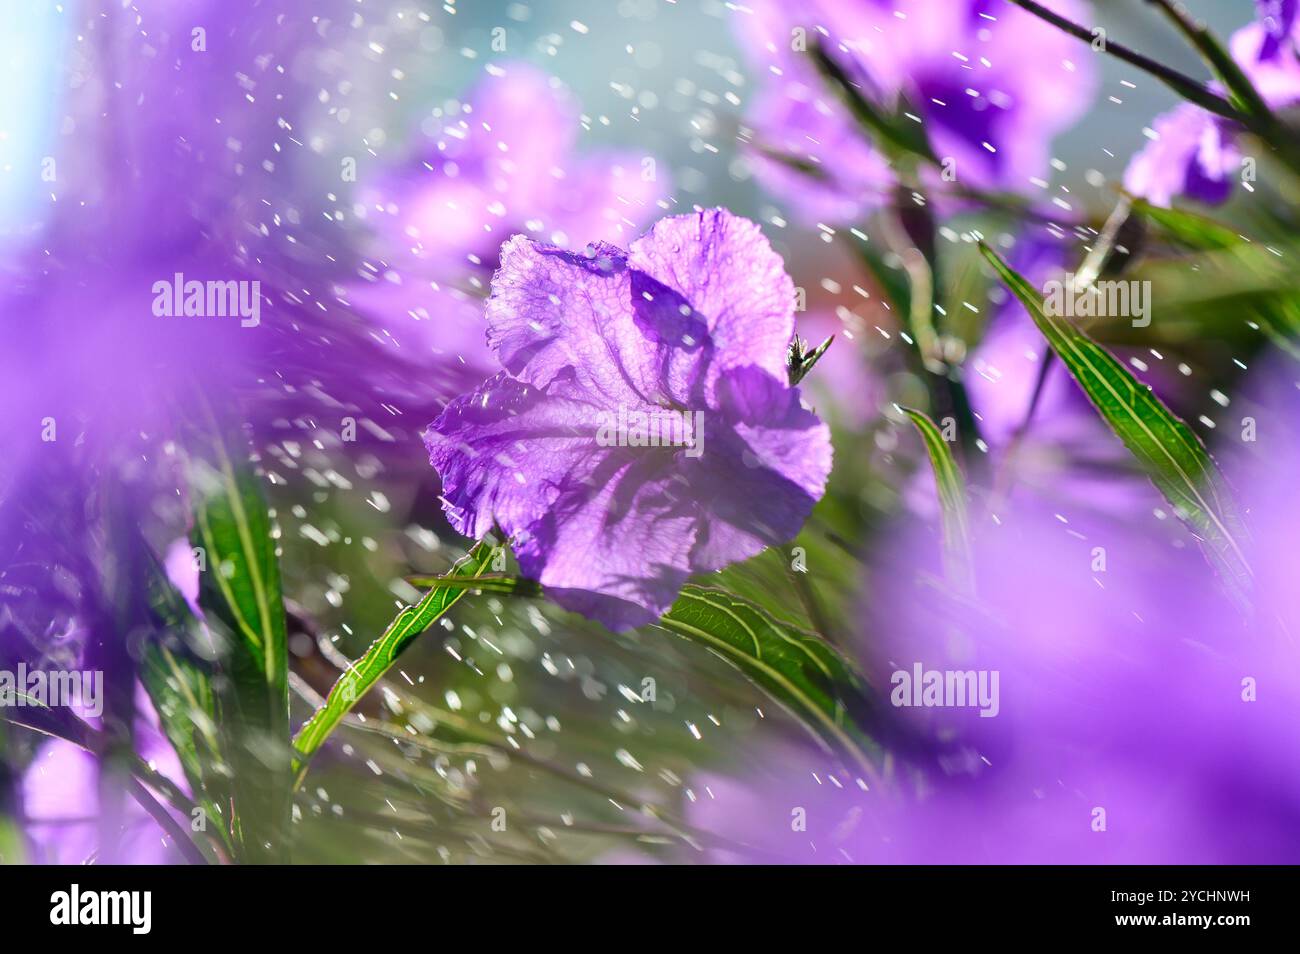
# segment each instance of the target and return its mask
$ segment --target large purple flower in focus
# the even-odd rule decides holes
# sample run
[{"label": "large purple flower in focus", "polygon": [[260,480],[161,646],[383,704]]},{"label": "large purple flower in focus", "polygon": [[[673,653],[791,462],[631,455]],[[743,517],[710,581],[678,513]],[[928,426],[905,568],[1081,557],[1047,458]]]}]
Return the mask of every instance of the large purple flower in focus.
[{"label": "large purple flower in focus", "polygon": [[[488,305],[489,343],[506,369],[448,407],[425,436],[431,461],[443,480],[443,506],[454,527],[476,540],[497,526],[513,539],[523,574],[540,581],[559,604],[622,629],[650,622],[666,611],[690,574],[712,571],[794,537],[823,492],[832,459],[828,428],[801,405],[799,390],[789,386],[785,355],[794,329],[794,287],[757,225],[719,209],[664,219],[625,251],[604,243],[575,254],[519,235],[506,244]],[[636,446],[636,421],[690,421],[692,446]]]},{"label": "large purple flower in focus", "polygon": [[[895,184],[893,173],[815,66],[812,48],[818,42],[869,100],[889,111],[904,106],[919,117],[934,151],[962,187],[1023,193],[1048,172],[1049,141],[1086,111],[1095,86],[1094,64],[1074,39],[1010,4],[985,0],[800,0],[790,3],[761,0],[738,20],[745,45],[768,79],[751,114],[758,146],[758,174],[768,187],[792,198],[791,206],[807,219],[854,222],[887,199]],[[1054,0],[1046,5],[1076,19],[1083,8],[1072,0]],[[792,171],[789,160],[812,165],[812,175]]]}]

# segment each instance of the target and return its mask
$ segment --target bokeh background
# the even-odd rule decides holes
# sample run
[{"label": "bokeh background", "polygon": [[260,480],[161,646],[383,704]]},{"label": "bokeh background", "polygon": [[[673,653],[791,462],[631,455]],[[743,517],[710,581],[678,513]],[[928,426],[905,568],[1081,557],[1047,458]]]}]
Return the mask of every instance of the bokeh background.
[{"label": "bokeh background", "polygon": [[[251,424],[274,520],[290,609],[293,725],[300,724],[340,672],[418,592],[406,577],[444,572],[467,546],[445,524],[419,437],[452,374],[415,333],[351,290],[394,268],[381,247],[382,221],[366,192],[419,155],[494,64],[526,62],[562,81],[578,105],[576,155],[612,148],[654,161],[662,197],[649,218],[718,204],[760,222],[810,302],[803,328],[810,338],[840,334],[810,393],[835,428],[836,464],[831,490],[803,538],[812,572],[792,577],[785,555],[772,552],[728,573],[726,584],[797,623],[822,628],[843,647],[861,648],[868,620],[887,630],[908,613],[883,598],[903,588],[866,555],[912,546],[889,534],[902,513],[933,521],[932,486],[916,476],[924,461],[885,412],[915,382],[876,375],[873,363],[890,345],[875,329],[897,323],[853,286],[868,283],[852,253],[754,180],[746,114],[760,80],[738,42],[743,3],[650,0],[422,3],[374,1],[322,3],[318,28],[299,31],[277,54],[287,82],[248,101],[275,152],[252,154],[236,174],[214,162],[145,205],[123,204],[97,232],[67,209],[111,207],[118,148],[95,120],[115,61],[145,94],[166,75],[131,71],[146,47],[132,22],[131,5],[13,0],[0,7],[0,76],[11,93],[0,100],[0,275],[20,276],[53,247],[52,222],[96,253],[128,224],[148,230],[151,215],[233,232],[243,251],[303,301],[345,326],[303,357],[288,345],[255,372],[240,351],[216,368]],[[728,828],[738,806],[803,758],[803,730],[733,670],[703,650],[655,629],[620,636],[549,605],[489,595],[464,602],[411,650],[319,757],[294,805],[294,860],[354,862],[781,861],[781,849]],[[1083,119],[1053,144],[1054,168],[1043,196],[1063,199],[1078,218],[1100,224],[1114,202],[1116,185],[1152,118],[1175,103],[1175,95],[1138,71],[1098,55],[1099,93]],[[111,801],[93,755],[17,730],[6,735],[7,761],[19,785],[30,860],[75,862],[101,857],[99,811]],[[1189,421],[1222,411],[1217,394],[1240,384],[1231,359],[1259,346],[1231,339],[1207,349],[1178,330],[1156,344],[1191,369],[1169,399]],[[58,610],[13,590],[3,611],[10,657],[96,638],[78,608]],[[1144,3],[1095,2],[1095,23],[1155,58],[1199,77],[1207,75],[1195,56]],[[1150,490],[1104,446],[1095,466],[1115,522],[1152,513]],[[150,820],[129,814],[111,860],[176,861]],[[25,356],[42,333],[38,318],[9,299],[0,303],[0,343]],[[1223,36],[1252,19],[1248,0],[1187,4]],[[176,515],[153,505],[132,521],[165,553]],[[1240,194],[1220,215],[1267,230],[1286,230]],[[147,352],[151,334],[106,310],[107,333]],[[57,364],[47,364],[11,403],[36,408]],[[145,726],[138,730],[139,750],[166,772],[173,759]],[[209,81],[230,87],[266,64],[229,62]],[[1069,434],[1027,483],[1052,488]],[[1150,539],[1185,550],[1189,541],[1167,521],[1151,521]],[[363,421],[358,445],[341,444],[337,420],[348,413]],[[971,285],[977,313],[1001,303],[997,291]],[[312,326],[282,303],[265,321],[287,315],[302,339]],[[44,157],[58,156],[59,180],[42,183],[37,172]],[[0,489],[11,508],[27,484],[12,475]],[[771,820],[753,806],[754,826],[786,826],[788,809]],[[198,4],[193,18],[219,25],[226,13]],[[194,173],[155,155],[158,175]],[[93,478],[100,492],[119,478],[107,467]],[[135,411],[121,410],[112,426],[132,431]],[[850,860],[905,860],[884,849]],[[339,168],[355,159],[356,181],[340,180]],[[1141,843],[1114,857],[1141,861]],[[467,275],[467,301],[483,288]],[[31,559],[19,546],[10,567]],[[147,387],[132,400],[159,400]]]}]

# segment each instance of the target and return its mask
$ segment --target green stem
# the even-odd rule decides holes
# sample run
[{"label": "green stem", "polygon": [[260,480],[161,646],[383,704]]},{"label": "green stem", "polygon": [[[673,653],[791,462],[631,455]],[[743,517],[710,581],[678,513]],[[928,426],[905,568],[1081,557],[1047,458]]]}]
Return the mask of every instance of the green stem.
[{"label": "green stem", "polygon": [[[1250,118],[1238,110],[1226,99],[1212,92],[1203,84],[1117,42],[1105,39],[1103,51],[1155,77],[1186,99],[1216,114],[1250,126]],[[1090,45],[1095,41],[1096,37],[1091,29],[1075,23],[1032,0],[1007,0],[1048,23]]]},{"label": "green stem", "polygon": [[1265,124],[1272,125],[1274,121],[1271,110],[1254,86],[1222,44],[1202,24],[1195,21],[1181,5],[1167,0],[1147,0],[1157,7],[1197,50],[1208,65],[1228,90],[1242,110]]}]

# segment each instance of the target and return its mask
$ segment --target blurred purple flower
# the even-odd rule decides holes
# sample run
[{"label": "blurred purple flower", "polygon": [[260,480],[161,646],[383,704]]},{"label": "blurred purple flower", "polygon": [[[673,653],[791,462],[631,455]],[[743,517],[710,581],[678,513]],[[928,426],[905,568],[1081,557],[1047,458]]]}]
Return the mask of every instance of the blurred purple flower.
[{"label": "blurred purple flower", "polygon": [[[800,404],[799,390],[789,386],[785,355],[794,330],[794,287],[757,225],[718,209],[662,220],[626,252],[603,243],[577,255],[518,235],[505,246],[488,307],[489,341],[506,370],[448,406],[426,435],[431,461],[443,480],[443,508],[454,527],[476,540],[498,526],[513,539],[523,574],[544,584],[558,603],[621,630],[651,621],[666,611],[689,575],[718,569],[795,536],[823,491],[832,460],[828,429]],[[671,446],[635,446],[650,420],[668,428],[674,419],[685,428]]]},{"label": "blurred purple flower", "polygon": [[1235,124],[1190,103],[1183,103],[1153,121],[1151,141],[1130,160],[1124,175],[1124,188],[1132,194],[1145,198],[1154,205],[1169,206],[1173,198],[1183,196],[1208,204],[1217,204],[1227,199],[1231,192],[1233,176],[1241,167],[1241,155],[1236,140],[1238,130]]},{"label": "blurred purple flower", "polygon": [[1253,60],[1259,64],[1276,62],[1289,56],[1293,61],[1296,53],[1293,40],[1297,22],[1297,13],[1300,8],[1300,0],[1256,0],[1257,25],[1240,30],[1236,37],[1252,44],[1255,33],[1263,33],[1263,41],[1254,57],[1237,56],[1244,61]]},{"label": "blurred purple flower", "polygon": [[[41,863],[68,865],[85,863],[146,864],[178,863],[182,857],[169,843],[159,825],[124,790],[111,791],[112,798],[120,803],[115,831],[108,834],[116,843],[113,856],[104,855],[103,825],[115,823],[104,816],[108,808],[101,803],[101,771],[96,756],[65,740],[51,739],[39,747],[22,780],[22,799],[32,860]],[[159,729],[156,715],[142,688],[137,687],[136,704],[140,711],[134,726],[135,748],[142,760],[185,792],[187,787],[179,759]],[[188,818],[178,818],[179,823],[188,824]]]},{"label": "blurred purple flower", "polygon": [[[0,313],[4,327],[0,378],[0,661],[30,660],[49,667],[101,669],[108,687],[133,684],[130,638],[149,632],[147,574],[136,557],[188,531],[176,446],[184,424],[197,419],[195,397],[203,391],[217,413],[269,432],[280,420],[379,401],[389,386],[383,352],[365,348],[365,328],[335,301],[335,282],[346,275],[332,221],[310,213],[295,159],[313,160],[299,138],[318,104],[320,51],[356,36],[346,20],[330,16],[349,7],[344,0],[305,5],[285,0],[139,0],[75,4],[58,13],[67,35],[54,111],[60,120],[43,167],[22,174],[41,177],[48,202],[0,264]],[[160,314],[158,286],[172,284],[179,273],[187,282],[223,282],[223,305],[205,293],[199,314]],[[75,773],[96,760],[50,742],[37,763],[57,783],[56,763]],[[103,721],[109,733],[130,733],[131,699],[110,688]],[[70,777],[63,794],[95,813],[94,793]],[[250,314],[235,314],[230,303],[242,299]]]},{"label": "blurred purple flower", "polygon": [[492,258],[505,239],[520,231],[565,249],[586,240],[618,243],[637,233],[639,223],[652,216],[664,191],[651,157],[601,148],[578,154],[575,148],[581,125],[579,106],[558,80],[524,62],[494,64],[467,96],[462,115],[445,116],[430,136],[432,151],[388,175],[364,196],[387,249],[400,250],[429,264],[431,274],[458,273]]},{"label": "blurred purple flower", "polygon": [[[1208,204],[1220,204],[1230,196],[1236,174],[1241,170],[1243,155],[1237,140],[1243,131],[1239,125],[1189,103],[1182,103],[1153,120],[1151,141],[1132,157],[1124,174],[1124,189],[1157,205],[1168,206],[1179,195]],[[1269,106],[1278,110],[1300,102],[1300,58],[1295,47],[1300,34],[1295,0],[1263,0],[1257,5],[1260,19],[1233,33],[1228,45],[1232,56]]]},{"label": "blurred purple flower", "polygon": [[[811,49],[818,42],[872,102],[890,111],[904,104],[920,117],[934,152],[964,188],[1022,192],[1047,173],[1049,141],[1085,112],[1096,84],[1090,55],[1080,55],[1077,41],[1012,5],[984,0],[858,0],[833,3],[805,0],[793,4],[762,0],[740,22],[742,39],[768,80],[751,117],[756,128],[758,175],[771,190],[789,195],[791,208],[804,218],[850,224],[881,204],[895,185],[891,171],[818,72]],[[1047,5],[1074,18],[1083,8],[1073,0],[1055,0]],[[810,176],[792,172],[789,160],[812,166]],[[952,178],[931,177],[937,190]],[[786,156],[785,161],[764,155],[773,152]]]},{"label": "blurred purple flower", "polygon": [[691,824],[752,846],[756,854],[794,862],[999,863],[1295,863],[1300,825],[1300,741],[1292,728],[1300,703],[1300,669],[1293,639],[1300,621],[1289,578],[1290,553],[1300,514],[1283,474],[1295,466],[1299,393],[1291,370],[1256,411],[1262,443],[1235,471],[1236,483],[1260,533],[1253,557],[1261,585],[1257,617],[1247,624],[1226,600],[1193,542],[1155,497],[1144,520],[1098,513],[1084,504],[1064,511],[1024,493],[977,527],[978,603],[950,601],[940,580],[938,533],[907,528],[885,545],[863,610],[867,677],[887,694],[897,670],[999,672],[998,715],[983,719],[976,708],[900,708],[893,711],[914,730],[937,741],[933,758],[917,762],[925,777],[912,794],[867,784],[810,750],[784,750],[744,779],[701,777],[692,784]]},{"label": "blurred purple flower", "polygon": [[[496,365],[485,343],[481,301],[474,292],[497,265],[497,252],[505,239],[521,232],[566,249],[590,240],[623,244],[653,217],[666,192],[667,171],[659,171],[655,158],[610,149],[576,150],[581,121],[578,105],[558,80],[525,63],[494,64],[468,95],[462,113],[446,116],[428,136],[432,148],[409,163],[384,174],[378,184],[363,191],[362,199],[378,235],[378,253],[390,266],[370,281],[350,287],[348,299],[421,361],[438,360],[444,372],[458,368],[479,381]],[[465,389],[449,377],[447,398]]]},{"label": "blurred purple flower", "polygon": [[[41,635],[56,641],[90,621],[107,640],[112,608],[98,589],[106,492],[129,524],[163,543],[186,530],[171,446],[184,422],[195,418],[194,398],[203,391],[218,411],[268,432],[281,420],[379,403],[395,385],[381,349],[365,347],[364,328],[333,300],[333,280],[347,274],[327,237],[310,232],[294,167],[295,131],[318,106],[314,54],[350,29],[328,15],[347,4],[200,0],[75,5],[67,12],[68,52],[60,71],[60,128],[45,168],[50,201],[37,230],[0,265],[0,313],[4,316],[5,346],[0,353],[0,523],[0,577],[23,616],[0,613],[0,648],[27,653]],[[160,316],[157,286],[173,284],[178,273],[187,281],[235,283],[257,321],[218,307],[218,314]]]}]

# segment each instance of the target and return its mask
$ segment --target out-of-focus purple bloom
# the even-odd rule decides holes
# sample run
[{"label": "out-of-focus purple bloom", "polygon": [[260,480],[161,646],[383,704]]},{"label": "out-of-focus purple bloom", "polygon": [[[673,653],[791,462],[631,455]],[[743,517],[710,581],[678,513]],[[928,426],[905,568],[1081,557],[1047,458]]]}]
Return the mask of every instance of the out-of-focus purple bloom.
[{"label": "out-of-focus purple bloom", "polygon": [[[385,366],[379,349],[363,350],[362,326],[335,302],[334,280],[347,274],[325,232],[301,191],[296,160],[311,158],[301,140],[318,104],[320,51],[354,34],[347,20],[330,17],[349,4],[328,0],[310,8],[281,0],[138,0],[67,5],[65,59],[59,63],[58,126],[43,166],[20,173],[41,185],[48,202],[0,263],[0,446],[0,660],[103,669],[105,685],[118,688],[133,679],[128,633],[143,630],[147,576],[126,557],[185,533],[187,518],[175,444],[184,424],[199,420],[195,398],[204,391],[217,413],[270,430],[278,418],[341,408],[373,395],[372,368]],[[171,287],[178,277],[206,285],[190,313],[160,308],[159,286]],[[94,759],[50,743],[37,762],[53,759],[71,771]],[[61,796],[80,800],[76,815],[96,814],[95,789],[70,782]],[[104,724],[113,733],[128,730],[119,694],[111,688]]]},{"label": "out-of-focus purple bloom", "polygon": [[[161,864],[178,862],[181,856],[169,842],[156,821],[125,792],[115,793],[122,801],[114,856],[104,857],[101,839],[100,765],[94,755],[65,740],[53,739],[40,746],[22,779],[22,799],[32,860],[41,863],[69,865],[90,862],[125,864]],[[135,750],[147,765],[186,791],[184,775],[176,754],[161,733],[153,709],[142,689],[138,689],[135,700],[142,713],[135,722]],[[177,819],[186,825],[189,819]]]},{"label": "out-of-focus purple bloom", "polygon": [[1229,42],[1230,52],[1267,103],[1276,108],[1292,105],[1300,98],[1300,58],[1297,54],[1297,40],[1300,36],[1300,25],[1295,18],[1295,1],[1291,1],[1278,15],[1265,17],[1261,8],[1261,19],[1235,32]]},{"label": "out-of-focus purple bloom", "polygon": [[785,861],[809,862],[998,863],[1295,863],[1300,823],[1300,744],[1292,727],[1300,704],[1300,671],[1293,642],[1297,616],[1286,569],[1300,511],[1278,465],[1294,459],[1298,400],[1293,371],[1256,414],[1270,444],[1236,473],[1238,490],[1260,531],[1252,557],[1260,581],[1257,617],[1248,624],[1226,600],[1196,547],[1157,499],[1142,521],[1054,507],[1021,494],[992,520],[977,520],[978,603],[949,603],[939,579],[938,534],[906,532],[880,551],[889,555],[874,573],[863,624],[868,676],[888,693],[898,671],[999,672],[997,716],[984,718],[977,706],[894,709],[898,718],[944,744],[912,797],[871,787],[811,751],[786,753],[743,781],[704,777],[692,784],[691,822]]},{"label": "out-of-focus purple bloom", "polygon": [[372,218],[384,235],[386,249],[402,249],[430,265],[432,274],[458,273],[492,258],[505,239],[521,231],[565,249],[587,241],[626,242],[655,211],[656,202],[665,192],[650,157],[600,148],[581,154],[575,148],[581,127],[579,106],[558,80],[526,63],[495,64],[468,95],[461,114],[447,116],[429,137],[431,148],[408,166],[394,171],[365,196]]},{"label": "out-of-focus purple bloom", "polygon": [[[1151,141],[1131,159],[1124,176],[1124,189],[1157,205],[1168,206],[1174,197],[1183,196],[1208,204],[1218,204],[1230,197],[1235,175],[1242,169],[1242,153],[1237,141],[1242,129],[1235,123],[1189,103],[1182,103],[1154,120]],[[1300,58],[1295,47],[1300,36],[1300,22],[1295,21],[1296,0],[1268,1],[1258,4],[1260,19],[1235,32],[1229,40],[1230,54],[1269,106],[1278,110],[1300,102]]]},{"label": "out-of-focus purple bloom", "polygon": [[803,221],[840,223],[860,221],[865,213],[887,201],[896,181],[886,160],[856,128],[840,103],[828,95],[818,77],[806,75],[807,67],[789,69],[781,82],[769,82],[756,98],[753,113],[760,125],[758,143],[752,157],[759,180],[771,193],[791,198],[790,207]]},{"label": "out-of-focus purple bloom", "polygon": [[1157,117],[1153,124],[1151,141],[1130,160],[1124,175],[1124,188],[1131,193],[1144,198],[1155,205],[1168,206],[1176,196],[1185,196],[1210,205],[1225,201],[1231,193],[1234,174],[1241,168],[1241,155],[1236,142],[1237,128],[1231,121],[1215,116],[1195,104],[1185,103]]},{"label": "out-of-focus purple bloom", "polygon": [[[903,105],[919,116],[934,151],[949,173],[933,183],[938,190],[951,181],[972,189],[1022,192],[1047,171],[1049,143],[1054,135],[1071,125],[1086,109],[1096,83],[1090,56],[1081,55],[1076,41],[1016,7],[981,0],[870,0],[830,3],[806,0],[792,4],[763,1],[740,21],[741,35],[769,83],[752,115],[759,147],[759,174],[772,189],[789,193],[793,210],[810,220],[831,214],[836,222],[856,221],[889,194],[894,181],[883,158],[876,154],[837,95],[818,74],[811,49],[818,42],[877,107],[892,111]],[[785,154],[788,159],[811,165],[811,175],[795,176],[786,162],[762,157],[764,150]],[[1076,18],[1082,8],[1072,0],[1057,0],[1047,5]]]},{"label": "out-of-focus purple bloom", "polygon": [[[448,406],[426,435],[432,463],[442,478],[444,511],[457,530],[477,540],[498,525],[513,539],[523,574],[540,581],[560,604],[621,629],[649,622],[665,612],[690,574],[716,570],[794,536],[823,492],[832,457],[827,427],[801,406],[799,390],[789,387],[785,355],[794,330],[794,288],[778,257],[754,224],[719,209],[662,220],[626,252],[604,243],[578,255],[519,236],[507,242],[488,306],[489,341],[506,370]],[[652,420],[672,446],[637,446]]]},{"label": "out-of-focus purple bloom", "polygon": [[[324,3],[306,11],[300,4],[249,0],[76,4],[84,22],[69,22],[67,61],[61,65],[59,114],[64,118],[44,169],[51,203],[24,247],[8,248],[0,288],[4,343],[0,356],[0,522],[5,538],[0,573],[16,606],[29,602],[52,611],[62,601],[100,615],[112,608],[94,594],[99,568],[92,564],[104,490],[146,482],[150,489],[115,497],[129,523],[144,529],[171,522],[172,535],[183,531],[176,476],[165,467],[182,423],[196,418],[194,396],[205,390],[214,408],[267,430],[276,419],[378,401],[370,371],[386,366],[379,348],[363,349],[362,327],[334,302],[330,273],[347,274],[313,238],[295,184],[296,134],[317,104],[313,54],[349,28],[328,15],[347,4]],[[179,274],[184,282],[205,283],[198,314],[162,313],[158,287],[173,287]],[[20,622],[30,644],[38,621]],[[75,623],[53,623],[53,639]],[[215,297],[206,282],[222,282]]]},{"label": "out-of-focus purple bloom", "polygon": [[[1257,58],[1259,62],[1271,61],[1288,52],[1287,47],[1291,45],[1296,22],[1297,11],[1300,10],[1300,0],[1256,0],[1258,26],[1265,38],[1263,44],[1259,47]],[[1294,48],[1289,51],[1294,57]]]},{"label": "out-of-focus purple bloom", "polygon": [[377,253],[390,267],[371,281],[353,284],[347,297],[417,362],[435,362],[445,384],[445,398],[460,393],[457,369],[480,381],[495,364],[486,346],[481,303],[472,289],[481,286],[497,263],[497,251],[507,237],[521,232],[558,247],[581,248],[588,240],[623,244],[651,219],[666,193],[666,176],[653,157],[608,149],[577,150],[581,112],[569,92],[553,77],[523,62],[493,65],[467,97],[462,113],[446,116],[428,137],[429,147],[413,161],[388,173],[362,194],[368,217],[377,230]]}]

